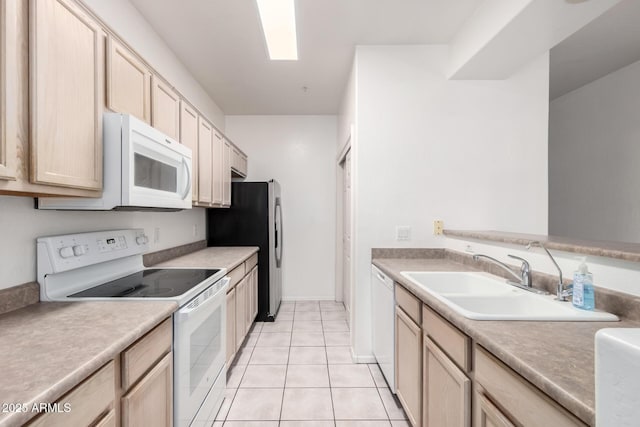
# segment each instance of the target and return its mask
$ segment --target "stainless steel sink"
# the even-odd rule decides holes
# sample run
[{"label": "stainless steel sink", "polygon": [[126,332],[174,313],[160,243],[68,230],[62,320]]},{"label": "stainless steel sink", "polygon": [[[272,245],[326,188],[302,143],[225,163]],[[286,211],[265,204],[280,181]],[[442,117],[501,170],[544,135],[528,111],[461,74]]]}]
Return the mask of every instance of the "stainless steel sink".
[{"label": "stainless steel sink", "polygon": [[401,272],[403,276],[417,285],[464,317],[476,320],[510,320],[543,321],[619,321],[618,317],[612,314],[600,311],[589,311],[577,309],[567,302],[561,302],[554,300],[554,296],[537,294],[511,286],[505,280],[487,273],[475,272]]}]

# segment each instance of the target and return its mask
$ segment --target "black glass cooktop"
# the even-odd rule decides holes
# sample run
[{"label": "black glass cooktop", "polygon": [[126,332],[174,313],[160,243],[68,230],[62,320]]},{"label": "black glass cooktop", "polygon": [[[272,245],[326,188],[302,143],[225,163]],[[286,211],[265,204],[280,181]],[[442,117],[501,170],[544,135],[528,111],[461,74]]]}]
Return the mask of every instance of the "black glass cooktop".
[{"label": "black glass cooktop", "polygon": [[95,287],[73,294],[68,296],[77,298],[128,297],[144,298],[175,297],[183,294],[203,281],[221,271],[217,269],[147,269]]}]

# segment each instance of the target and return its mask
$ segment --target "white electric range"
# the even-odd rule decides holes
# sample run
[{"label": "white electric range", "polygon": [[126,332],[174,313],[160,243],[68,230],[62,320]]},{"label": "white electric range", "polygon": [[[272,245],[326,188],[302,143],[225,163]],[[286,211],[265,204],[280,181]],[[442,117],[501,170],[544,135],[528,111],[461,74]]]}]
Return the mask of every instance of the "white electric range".
[{"label": "white electric range", "polygon": [[175,301],[179,307],[173,317],[174,426],[178,427],[206,424],[214,419],[223,399],[226,382],[225,355],[226,291],[229,279],[225,277],[226,269],[144,268],[142,255],[148,250],[148,239],[142,229],[105,231],[37,238],[37,275],[43,301],[132,300],[163,300]]}]

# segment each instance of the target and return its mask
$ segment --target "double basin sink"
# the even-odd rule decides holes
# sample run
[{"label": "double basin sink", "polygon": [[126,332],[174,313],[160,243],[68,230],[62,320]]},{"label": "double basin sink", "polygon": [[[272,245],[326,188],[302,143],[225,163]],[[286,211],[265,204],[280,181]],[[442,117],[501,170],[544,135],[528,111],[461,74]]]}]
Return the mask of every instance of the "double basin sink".
[{"label": "double basin sink", "polygon": [[486,273],[478,272],[400,272],[403,276],[464,317],[476,320],[511,320],[534,321],[619,321],[618,317],[610,313],[599,311],[591,311],[583,310],[573,307],[570,302],[557,302],[552,295],[541,295],[509,285],[506,280]]}]

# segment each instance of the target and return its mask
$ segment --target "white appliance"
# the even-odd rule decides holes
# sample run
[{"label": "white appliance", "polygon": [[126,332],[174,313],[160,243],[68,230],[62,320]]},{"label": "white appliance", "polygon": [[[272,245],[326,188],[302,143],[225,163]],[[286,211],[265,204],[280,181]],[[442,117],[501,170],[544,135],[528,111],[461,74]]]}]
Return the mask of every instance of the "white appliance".
[{"label": "white appliance", "polygon": [[372,324],[373,333],[372,337],[373,341],[373,352],[392,393],[396,394],[394,361],[395,359],[395,306],[394,285],[393,280],[388,277],[381,271],[376,266],[372,265],[371,279],[372,285],[372,311],[373,315]]},{"label": "white appliance", "polygon": [[142,229],[106,231],[37,238],[37,275],[43,301],[123,300],[121,299],[176,301],[179,307],[173,317],[174,426],[178,427],[212,424],[224,398],[224,392],[226,384],[225,352],[226,314],[226,292],[229,280],[225,275],[227,269],[192,269],[170,268],[160,269],[144,268],[142,255],[148,248],[148,240]]},{"label": "white appliance", "polygon": [[640,418],[640,407],[638,403],[638,396],[640,392],[640,328],[606,328],[598,331],[595,336],[595,403],[596,425],[600,427],[633,427],[638,426]]},{"label": "white appliance", "polygon": [[168,137],[156,129],[130,115],[115,113],[105,113],[103,119],[103,151],[104,173],[102,198],[38,198],[38,209],[77,210],[171,210],[190,209],[192,204],[192,153],[189,148]]}]

